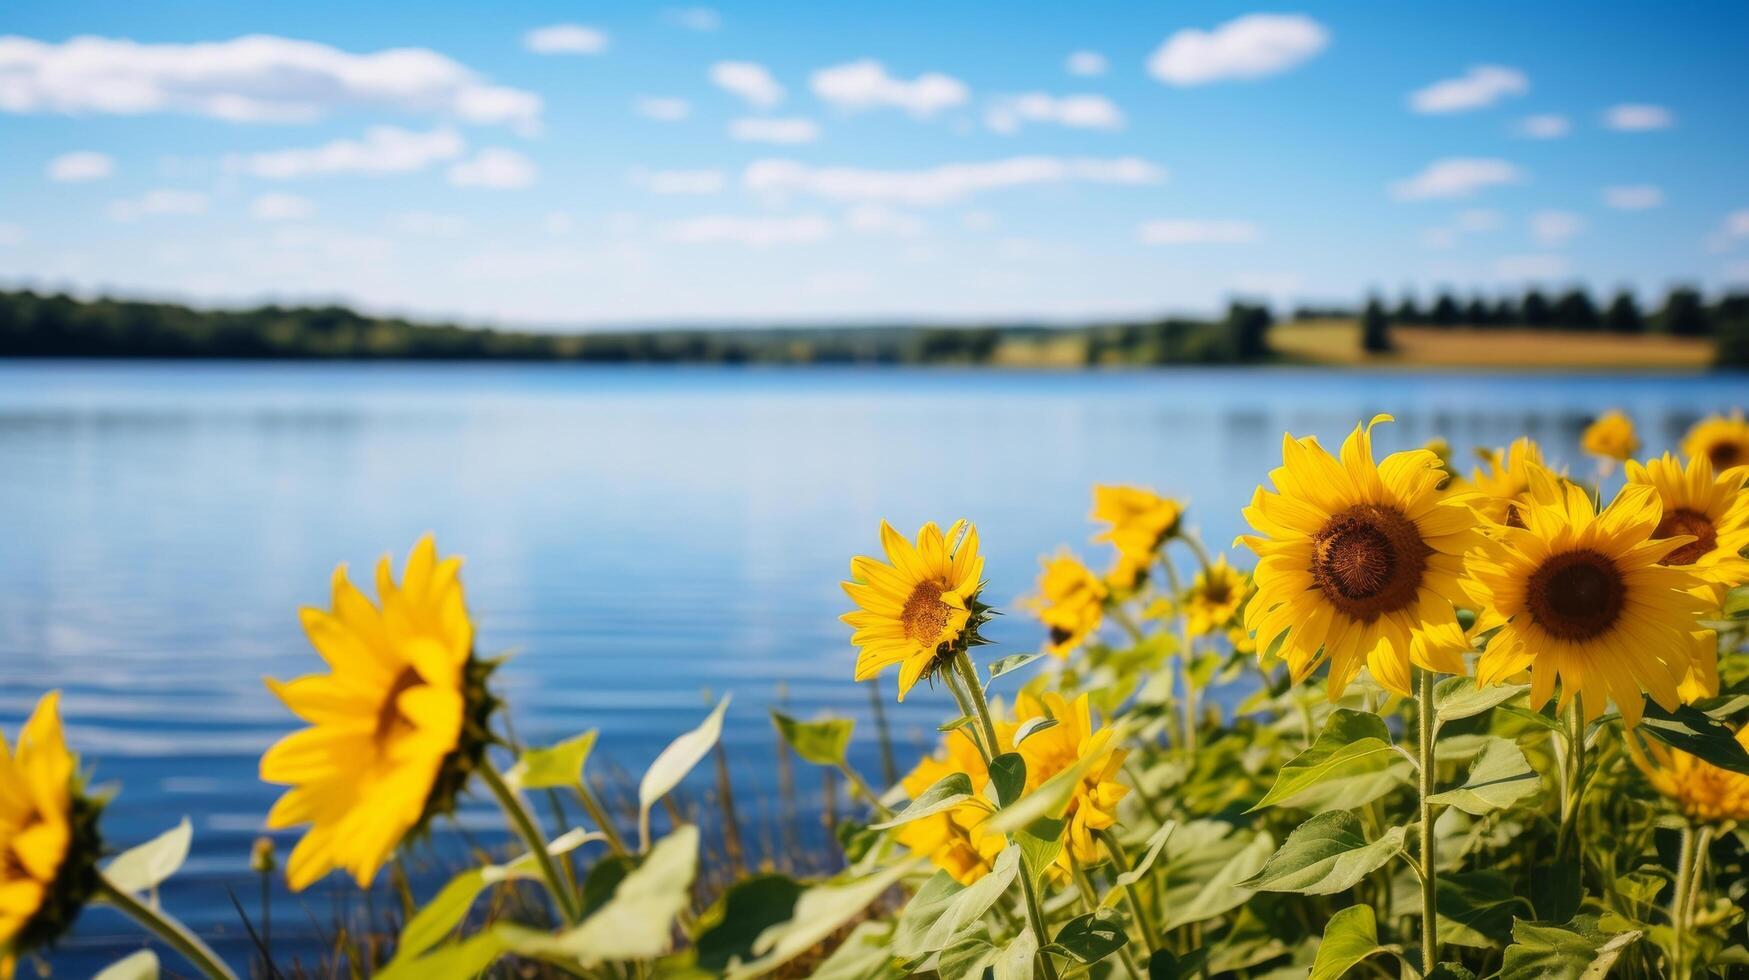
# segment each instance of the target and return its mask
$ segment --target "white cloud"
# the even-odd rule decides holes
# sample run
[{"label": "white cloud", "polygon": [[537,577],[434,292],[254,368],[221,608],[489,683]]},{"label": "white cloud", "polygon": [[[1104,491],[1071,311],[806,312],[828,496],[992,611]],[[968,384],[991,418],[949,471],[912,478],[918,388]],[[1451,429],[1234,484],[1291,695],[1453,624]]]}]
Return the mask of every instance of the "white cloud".
[{"label": "white cloud", "polygon": [[1517,281],[1557,279],[1568,275],[1569,265],[1567,258],[1557,254],[1525,254],[1500,257],[1492,265],[1497,278]]},{"label": "white cloud", "polygon": [[960,80],[938,72],[925,72],[909,82],[892,76],[878,60],[865,58],[816,71],[811,75],[810,86],[817,98],[844,109],[859,110],[880,107],[901,108],[916,116],[927,117],[941,110],[965,103],[969,97],[969,89]]},{"label": "white cloud", "polygon": [[391,110],[409,114],[447,116],[472,123],[513,125],[528,131],[538,127],[542,103],[535,93],[489,84],[474,70],[428,48],[399,48],[358,55],[319,43],[266,35],[252,35],[225,41],[188,44],[139,43],[132,40],[82,36],[57,44],[16,36],[0,37],[0,111],[19,113],[55,112],[135,115],[162,112],[191,114],[235,122],[309,122],[346,107]]},{"label": "white cloud", "polygon": [[1731,249],[1737,241],[1749,237],[1749,207],[1734,211],[1727,215],[1721,224],[1720,229],[1709,238],[1707,245],[1709,251],[1720,252]]},{"label": "white cloud", "polygon": [[850,209],[846,214],[846,224],[853,232],[871,235],[890,235],[904,237],[913,237],[923,234],[927,228],[927,223],[919,216],[877,204],[861,204]]},{"label": "white cloud", "polygon": [[634,110],[640,115],[653,120],[665,122],[679,121],[687,118],[691,112],[690,102],[682,98],[671,97],[641,96],[634,103]]},{"label": "white cloud", "polygon": [[608,36],[597,28],[571,23],[552,25],[531,30],[524,35],[524,45],[527,50],[541,54],[597,54],[606,50],[609,44]]},{"label": "white cloud", "polygon": [[1108,69],[1108,61],[1104,55],[1090,50],[1079,50],[1072,53],[1067,57],[1065,67],[1070,74],[1081,76],[1095,76],[1105,74]]},{"label": "white cloud", "polygon": [[1304,15],[1250,14],[1231,20],[1210,31],[1191,28],[1181,29],[1165,40],[1150,57],[1147,70],[1158,80],[1175,86],[1192,86],[1227,80],[1255,79],[1288,71],[1320,53],[1329,44],[1329,31],[1316,21]]},{"label": "white cloud", "polygon": [[400,213],[391,222],[393,228],[399,232],[420,237],[458,237],[467,230],[467,220],[457,215],[418,210]]},{"label": "white cloud", "polygon": [[309,199],[295,195],[283,193],[270,193],[257,196],[250,204],[250,215],[256,219],[269,221],[300,220],[310,217],[315,211],[314,204]]},{"label": "white cloud", "polygon": [[832,222],[816,213],[792,216],[747,216],[723,215],[703,216],[669,223],[660,229],[658,236],[668,241],[689,244],[731,243],[756,247],[817,242],[831,236],[833,229]]},{"label": "white cloud", "polygon": [[136,198],[112,201],[107,212],[113,221],[132,221],[145,216],[166,215],[186,216],[204,213],[210,205],[208,195],[200,192],[170,189],[154,189]]},{"label": "white cloud", "polygon": [[1571,129],[1571,123],[1566,116],[1558,114],[1537,114],[1520,119],[1516,127],[1517,133],[1523,137],[1535,139],[1555,139],[1567,136]]},{"label": "white cloud", "polygon": [[1409,102],[1414,111],[1427,114],[1460,112],[1487,107],[1507,96],[1521,96],[1529,91],[1529,79],[1520,69],[1497,65],[1478,65],[1470,68],[1463,76],[1439,81],[1412,93]]},{"label": "white cloud", "polygon": [[1251,222],[1239,220],[1151,220],[1138,225],[1138,239],[1141,243],[1151,245],[1232,244],[1241,244],[1256,241],[1261,237],[1260,229]]},{"label": "white cloud", "polygon": [[1664,202],[1663,191],[1658,186],[1642,184],[1640,185],[1621,185],[1605,187],[1603,193],[1604,202],[1608,207],[1620,210],[1644,210],[1658,207]]},{"label": "white cloud", "polygon": [[22,244],[26,239],[27,235],[23,227],[15,224],[7,223],[0,223],[0,247],[12,247]]},{"label": "white cloud", "polygon": [[968,230],[979,231],[988,230],[996,226],[999,220],[997,215],[992,211],[981,209],[975,209],[964,212],[961,216],[961,225]]},{"label": "white cloud", "polygon": [[1454,228],[1463,233],[1479,233],[1497,230],[1503,226],[1504,222],[1503,216],[1497,210],[1476,208],[1461,210],[1454,218]]},{"label": "white cloud", "polygon": [[766,159],[753,162],[743,172],[742,185],[754,192],[778,195],[795,193],[842,201],[881,201],[920,205],[940,205],[983,191],[1029,185],[1074,182],[1136,185],[1161,183],[1167,178],[1164,168],[1135,156],[1108,159],[1023,156],[985,162],[946,164],[919,170],[884,170],[844,166],[818,167],[790,160]]},{"label": "white cloud", "polygon": [[460,187],[477,187],[502,190],[526,188],[534,183],[537,175],[537,168],[527,157],[516,151],[503,148],[488,148],[479,151],[471,158],[452,165],[446,174],[450,184]]},{"label": "white cloud", "polygon": [[720,29],[722,21],[717,11],[707,7],[696,6],[692,7],[671,9],[665,12],[664,17],[671,24],[689,30],[700,32],[712,32]]},{"label": "white cloud", "polygon": [[991,107],[985,117],[986,125],[998,132],[1011,134],[1018,131],[1026,122],[1052,123],[1073,128],[1114,130],[1123,127],[1124,117],[1121,111],[1105,97],[1097,95],[1073,95],[1057,97],[1035,92],[1004,98]]},{"label": "white cloud", "polygon": [[1572,212],[1553,210],[1536,211],[1531,217],[1530,222],[1532,234],[1541,245],[1556,247],[1562,245],[1583,230],[1585,223],[1581,216]]},{"label": "white cloud", "polygon": [[1608,128],[1620,131],[1645,131],[1665,129],[1673,126],[1675,121],[1672,113],[1664,107],[1650,104],[1619,104],[1609,108],[1605,113],[1604,122]]},{"label": "white cloud", "polygon": [[632,182],[655,194],[664,195],[706,195],[720,192],[726,184],[726,177],[720,170],[682,170],[634,171],[631,177]]},{"label": "white cloud", "polygon": [[459,157],[466,148],[465,140],[453,129],[446,127],[427,132],[415,132],[391,126],[377,126],[368,130],[362,139],[338,139],[319,146],[227,156],[226,168],[266,179],[292,179],[335,174],[358,174],[381,175],[419,171],[439,162]]},{"label": "white cloud", "polygon": [[772,118],[751,117],[733,120],[729,126],[729,136],[736,141],[782,144],[802,144],[816,141],[820,133],[814,121],[804,118]]},{"label": "white cloud", "polygon": [[741,98],[753,107],[762,109],[774,107],[784,99],[785,91],[765,67],[757,63],[741,61],[722,61],[712,65],[709,71],[709,78],[713,84]]},{"label": "white cloud", "polygon": [[1517,183],[1524,179],[1524,172],[1515,165],[1504,160],[1489,158],[1445,158],[1431,163],[1415,176],[1393,183],[1390,187],[1391,196],[1399,200],[1413,200],[1466,197],[1487,186]]},{"label": "white cloud", "polygon": [[113,175],[115,167],[113,158],[103,153],[91,151],[76,151],[59,155],[50,160],[45,169],[46,176],[53,182],[84,182],[108,178]]}]

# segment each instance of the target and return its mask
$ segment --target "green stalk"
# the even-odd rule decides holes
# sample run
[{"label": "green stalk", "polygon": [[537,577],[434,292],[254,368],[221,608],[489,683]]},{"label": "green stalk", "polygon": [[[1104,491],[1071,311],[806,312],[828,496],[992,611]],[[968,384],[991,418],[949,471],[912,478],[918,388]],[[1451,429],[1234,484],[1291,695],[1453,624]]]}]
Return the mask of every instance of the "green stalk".
[{"label": "green stalk", "polygon": [[1680,980],[1688,976],[1686,958],[1686,944],[1689,915],[1689,895],[1698,862],[1699,840],[1692,826],[1685,823],[1681,835],[1679,864],[1669,912],[1672,928],[1671,977]]},{"label": "green stalk", "polygon": [[215,980],[237,980],[236,974],[226,966],[209,947],[185,926],[161,911],[148,905],[119,887],[100,871],[97,875],[97,892],[103,899],[116,907],[179,954],[204,975]]},{"label": "green stalk", "polygon": [[991,713],[975,668],[967,652],[961,648],[954,656],[953,664],[963,682],[980,723],[991,760],[1001,753],[998,738]]},{"label": "green stalk", "polygon": [[619,856],[628,856],[630,852],[612,819],[587,783],[586,778],[580,777],[573,788],[590,819],[595,822],[606,838],[611,849]]},{"label": "green stalk", "polygon": [[1430,801],[1436,790],[1435,739],[1435,711],[1433,702],[1434,672],[1422,668],[1419,672],[1419,688],[1417,700],[1418,716],[1419,809],[1421,825],[1420,862],[1423,915],[1421,945],[1423,974],[1431,971],[1437,962],[1438,945],[1437,926],[1435,844],[1433,805]]},{"label": "green stalk", "polygon": [[[1151,958],[1156,949],[1156,943],[1160,933],[1138,892],[1136,884],[1132,882],[1124,886],[1126,902],[1143,938],[1143,945]],[[1108,827],[1094,831],[1096,837],[1103,843],[1122,874],[1129,873],[1132,869],[1124,848]]]},{"label": "green stalk", "polygon": [[[1081,894],[1084,907],[1088,913],[1097,913],[1099,906],[1097,894],[1083,866],[1071,853],[1069,856],[1073,872],[1073,878]],[[1118,953],[1128,972],[1136,980],[1146,980],[1147,974],[1135,958],[1134,951],[1128,942],[1119,947]]]},{"label": "green stalk", "polygon": [[883,803],[857,771],[845,761],[840,761],[837,765],[837,769],[843,774],[855,794],[862,796],[884,819],[891,818],[894,814],[892,810]]},{"label": "green stalk", "polygon": [[[1180,611],[1177,615],[1180,628],[1180,647],[1178,659],[1183,693],[1176,705],[1181,714],[1181,741],[1188,754],[1194,755],[1197,738],[1196,724],[1197,694],[1193,687],[1193,678],[1191,670],[1192,642],[1188,629],[1187,620]],[[1160,556],[1160,563],[1165,573],[1175,606],[1183,599],[1184,591],[1176,570],[1168,555],[1162,552]]]},{"label": "green stalk", "polygon": [[575,894],[568,887],[553,857],[548,851],[547,842],[525,801],[507,784],[489,760],[484,760],[478,770],[514,829],[536,860],[549,891],[558,905],[567,924],[576,925],[581,919],[581,910]]}]

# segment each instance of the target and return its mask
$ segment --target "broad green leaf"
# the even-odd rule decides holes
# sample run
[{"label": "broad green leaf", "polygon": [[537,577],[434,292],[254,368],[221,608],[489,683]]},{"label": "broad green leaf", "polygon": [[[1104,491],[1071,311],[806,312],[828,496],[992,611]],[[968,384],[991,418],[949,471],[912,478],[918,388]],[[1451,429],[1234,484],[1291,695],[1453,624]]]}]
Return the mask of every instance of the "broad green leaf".
[{"label": "broad green leaf", "polygon": [[830,881],[810,888],[797,899],[791,919],[768,928],[754,944],[753,953],[760,958],[727,971],[728,980],[741,980],[765,975],[816,947],[819,943],[862,914],[869,904],[883,894],[921,862],[914,859],[901,862],[872,875],[847,881]]},{"label": "broad green leaf", "polygon": [[1381,950],[1377,934],[1376,917],[1373,907],[1366,905],[1354,905],[1335,913],[1326,923],[1322,939],[1319,944],[1309,980],[1339,980],[1360,963]]},{"label": "broad green leaf", "polygon": [[1436,897],[1440,939],[1444,942],[1464,946],[1484,948],[1503,943],[1509,939],[1514,908],[1529,910],[1528,901],[1514,895],[1512,881],[1499,871],[1480,870],[1439,875]]},{"label": "broad green leaf", "polygon": [[1057,860],[1063,849],[1065,821],[1061,819],[1040,818],[1024,828],[1013,833],[1012,838],[1020,848],[1023,866],[1033,882],[1038,883]]},{"label": "broad green leaf", "polygon": [[935,975],[943,977],[980,978],[1000,954],[999,948],[992,944],[987,930],[981,928],[956,941],[940,952],[936,959]]},{"label": "broad green leaf", "polygon": [[1460,787],[1435,794],[1428,799],[1434,804],[1454,806],[1472,815],[1481,815],[1507,807],[1537,792],[1541,785],[1540,776],[1530,765],[1520,748],[1510,740],[1490,735],[1472,765],[1465,781]]},{"label": "broad green leaf", "polygon": [[1479,689],[1472,677],[1458,676],[1443,679],[1435,686],[1434,701],[1437,723],[1468,718],[1485,712],[1529,690],[1527,685],[1498,684]]},{"label": "broad green leaf", "polygon": [[773,709],[770,715],[779,733],[800,758],[813,764],[834,767],[844,764],[847,750],[854,728],[854,720],[846,718],[832,718],[806,722],[798,721]]},{"label": "broad green leaf", "polygon": [[1639,731],[1723,769],[1749,776],[1749,750],[1737,742],[1731,729],[1691,705],[1683,705],[1673,712],[1667,711],[1647,697]]},{"label": "broad green leaf", "polygon": [[1348,811],[1336,810],[1318,814],[1297,827],[1257,874],[1241,884],[1254,890],[1319,895],[1336,893],[1352,887],[1365,876],[1385,864],[1402,849],[1406,831],[1402,826],[1392,827],[1376,841],[1367,842],[1358,818]]},{"label": "broad green leaf", "polygon": [[604,962],[651,959],[669,951],[675,918],[689,905],[691,887],[697,868],[699,832],[693,825],[683,825],[657,843],[635,868],[626,874],[611,898],[580,925],[550,937],[524,937],[513,949],[534,956],[566,956],[588,967]]},{"label": "broad green leaf", "polygon": [[1177,895],[1171,895],[1160,904],[1169,911],[1162,928],[1169,930],[1179,926],[1202,921],[1221,915],[1243,904],[1254,893],[1242,883],[1261,869],[1275,849],[1274,839],[1266,832],[1260,832],[1236,849],[1226,848],[1228,856],[1205,878],[1191,888],[1185,901],[1175,901]]},{"label": "broad green leaf", "polygon": [[1521,706],[1508,704],[1500,706],[1500,710],[1515,717],[1553,732],[1564,732],[1564,727],[1561,721],[1546,714],[1541,711]]},{"label": "broad green leaf", "polygon": [[1036,939],[1030,929],[1024,929],[1000,951],[993,963],[994,980],[1032,980],[1034,973],[1035,955],[1037,951]]},{"label": "broad green leaf", "polygon": [[505,781],[516,787],[524,789],[541,789],[574,786],[581,782],[586,761],[597,740],[597,731],[593,729],[549,747],[524,750],[517,761],[505,775]]},{"label": "broad green leaf", "polygon": [[1382,718],[1370,713],[1345,709],[1334,710],[1315,742],[1282,767],[1271,789],[1251,810],[1282,805],[1314,810],[1359,808],[1380,797],[1406,781],[1410,764],[1392,747],[1390,735]]},{"label": "broad green leaf", "polygon": [[1010,887],[1021,865],[1018,846],[1010,844],[994,861],[991,872],[963,888],[944,872],[938,872],[911,900],[901,914],[892,941],[893,953],[908,959],[916,959],[946,948],[969,933]]},{"label": "broad green leaf", "polygon": [[937,731],[944,733],[949,733],[970,724],[974,721],[973,717],[969,715],[963,715],[937,726]]},{"label": "broad green leaf", "polygon": [[697,966],[714,974],[721,973],[733,959],[750,960],[753,944],[766,929],[790,918],[796,901],[805,887],[786,875],[767,874],[746,879],[735,884],[723,897],[721,918],[699,935],[694,945]]},{"label": "broad green leaf", "polygon": [[966,773],[955,772],[943,777],[919,795],[899,813],[887,821],[870,825],[872,829],[880,830],[899,826],[964,805],[989,806],[982,799],[973,794],[970,777]]},{"label": "broad green leaf", "polygon": [[724,714],[731,700],[726,695],[699,726],[673,740],[658,756],[641,779],[639,787],[641,838],[647,847],[649,838],[648,815],[652,806],[681,782],[685,777],[715,746],[721,735]]},{"label": "broad green leaf", "polygon": [[93,976],[92,980],[158,980],[160,973],[160,963],[155,953],[149,949],[141,949],[109,965]]},{"label": "broad green leaf", "polygon": [[103,873],[117,889],[132,894],[140,894],[154,889],[178,870],[187,857],[192,839],[192,826],[185,816],[177,826],[142,844],[124,851],[109,863]]},{"label": "broad green leaf", "polygon": [[1118,875],[1112,886],[1100,902],[1102,907],[1109,907],[1121,900],[1125,888],[1143,880],[1161,852],[1177,825],[1175,821],[1168,820],[1153,833],[1145,843],[1145,849],[1140,857],[1134,861],[1132,867]]},{"label": "broad green leaf", "polygon": [[1596,916],[1582,915],[1560,925],[1515,920],[1512,929],[1513,943],[1506,948],[1499,980],[1601,980],[1609,976],[1620,955],[1642,937],[1640,930],[1631,930],[1611,935],[1601,931]]},{"label": "broad green leaf", "polygon": [[1018,752],[1006,752],[991,760],[988,768],[991,782],[996,791],[999,806],[1011,806],[1020,796],[1024,790],[1026,779],[1026,764],[1024,759]]},{"label": "broad green leaf", "polygon": [[1003,657],[991,663],[987,668],[992,681],[1005,674],[1016,670],[1042,658],[1045,654],[1037,653],[1017,654]]},{"label": "broad green leaf", "polygon": [[1016,730],[1013,737],[1012,744],[1017,748],[1030,736],[1054,727],[1059,723],[1057,719],[1046,716],[1040,716],[1029,719],[1021,724]]},{"label": "broad green leaf", "polygon": [[829,957],[812,972],[810,980],[899,980],[908,974],[900,960],[892,955],[890,947],[890,924],[868,919],[856,925],[847,937]]},{"label": "broad green leaf", "polygon": [[1053,946],[1060,948],[1080,964],[1092,964],[1114,953],[1128,941],[1123,922],[1115,910],[1103,909],[1097,912],[1083,914],[1072,919],[1059,929],[1053,941]]},{"label": "broad green leaf", "polygon": [[545,935],[514,927],[499,927],[485,930],[459,942],[450,944],[415,959],[397,960],[375,975],[378,980],[420,980],[431,977],[474,977],[480,975],[520,939],[545,940]]}]

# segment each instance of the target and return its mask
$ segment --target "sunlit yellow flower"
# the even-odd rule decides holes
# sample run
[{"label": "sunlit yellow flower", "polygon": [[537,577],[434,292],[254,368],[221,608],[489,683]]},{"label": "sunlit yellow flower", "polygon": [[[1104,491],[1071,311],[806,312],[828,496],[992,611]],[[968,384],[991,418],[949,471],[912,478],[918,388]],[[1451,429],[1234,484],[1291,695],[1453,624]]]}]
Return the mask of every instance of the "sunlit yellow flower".
[{"label": "sunlit yellow flower", "polygon": [[1229,565],[1223,554],[1208,568],[1198,573],[1184,600],[1184,611],[1188,630],[1194,636],[1210,635],[1226,628],[1244,602],[1250,588],[1245,575]]},{"label": "sunlit yellow flower", "polygon": [[1103,578],[1104,583],[1111,598],[1119,600],[1128,598],[1146,582],[1148,575],[1148,564],[1147,560],[1139,561],[1119,551]]},{"label": "sunlit yellow flower", "polygon": [[1707,455],[1691,456],[1686,467],[1670,454],[1643,464],[1629,461],[1625,470],[1630,483],[1653,486],[1662,505],[1662,518],[1652,536],[1657,539],[1687,534],[1695,538],[1664,557],[1662,564],[1688,566],[1722,588],[1749,582],[1749,561],[1739,553],[1749,545],[1749,495],[1743,488],[1749,477],[1749,467],[1739,467],[1717,474]]},{"label": "sunlit yellow flower", "polygon": [[861,555],[851,560],[852,575],[857,579],[841,585],[860,608],[840,617],[855,630],[850,641],[861,649],[855,667],[855,680],[871,678],[892,664],[900,664],[898,698],[901,702],[917,681],[941,668],[976,628],[976,598],[982,582],[983,558],[979,555],[977,530],[962,520],[953,524],[945,537],[933,521],[922,526],[915,545],[884,521],[879,531],[888,563]]},{"label": "sunlit yellow flower", "polygon": [[1624,414],[1618,411],[1609,411],[1596,419],[1584,430],[1581,440],[1581,447],[1586,453],[1616,461],[1626,461],[1638,451],[1640,444],[1632,421]]},{"label": "sunlit yellow flower", "polygon": [[1397,453],[1375,465],[1370,442],[1370,426],[1390,418],[1382,415],[1349,435],[1337,460],[1312,437],[1283,437],[1284,464],[1270,473],[1277,492],[1259,487],[1244,515],[1258,535],[1241,538],[1260,558],[1254,573],[1256,592],[1245,607],[1245,622],[1261,651],[1285,633],[1280,651],[1296,682],[1307,678],[1327,657],[1330,663],[1329,696],[1335,700],[1364,665],[1380,685],[1406,696],[1411,690],[1411,664],[1446,673],[1462,673],[1466,639],[1457,622],[1452,599],[1460,597],[1461,555],[1472,542],[1475,520],[1466,496],[1438,490],[1445,475],[1433,453],[1424,449]]},{"label": "sunlit yellow flower", "polygon": [[[1720,823],[1730,821],[1749,821],[1749,776],[1715,766],[1686,752],[1668,747],[1655,741],[1649,741],[1644,752],[1638,747],[1638,740],[1630,737],[1629,744],[1635,762],[1658,792],[1676,803],[1690,820],[1701,823]],[[1749,750],[1749,725],[1736,732],[1736,742]]]},{"label": "sunlit yellow flower", "polygon": [[1126,557],[1142,565],[1148,565],[1161,544],[1177,531],[1183,512],[1183,504],[1143,488],[1127,486],[1100,485],[1094,487],[1094,506],[1091,516],[1093,520],[1109,525],[1108,529],[1095,537],[1094,541],[1109,541]]},{"label": "sunlit yellow flower", "polygon": [[1085,692],[1071,702],[1054,691],[1037,698],[1021,693],[1015,703],[1015,723],[999,725],[999,736],[1006,743],[1016,730],[1031,719],[1055,718],[1057,724],[1029,735],[1015,749],[1026,762],[1026,790],[1035,790],[1052,777],[1088,758],[1090,767],[1077,785],[1065,812],[1065,849],[1056,860],[1061,870],[1072,869],[1070,858],[1085,865],[1098,861],[1100,850],[1093,832],[1115,824],[1117,806],[1129,789],[1116,780],[1128,751],[1112,746],[1114,730],[1109,727],[1093,728],[1088,696]]},{"label": "sunlit yellow flower", "polygon": [[9,976],[17,955],[50,944],[67,929],[95,888],[95,861],[101,848],[96,833],[97,805],[81,796],[76,783],[76,760],[66,745],[59,714],[59,693],[44,694],[20,732],[15,752],[0,735],[0,971]]},{"label": "sunlit yellow flower", "polygon": [[485,749],[484,727],[493,704],[483,685],[488,667],[473,658],[473,626],[464,603],[459,557],[439,559],[431,536],[421,537],[407,560],[400,586],[395,583],[388,557],[376,566],[377,605],[350,583],[344,564],[332,576],[332,610],[301,609],[302,626],[330,671],[283,682],[268,678],[267,685],[293,712],[311,725],[280,740],[260,760],[263,781],[291,786],[270,811],[267,822],[271,828],[311,825],[287,859],[287,881],[300,890],[334,869],[343,869],[364,887],[410,832],[453,808],[455,795]]},{"label": "sunlit yellow flower", "polygon": [[1713,416],[1696,423],[1684,437],[1681,447],[1683,454],[1688,457],[1704,456],[1709,459],[1715,470],[1721,472],[1738,466],[1749,465],[1749,425],[1740,409],[1727,416]]},{"label": "sunlit yellow flower", "polygon": [[1027,603],[1048,629],[1047,651],[1060,658],[1065,658],[1098,629],[1102,618],[1104,602],[1109,594],[1105,583],[1074,556],[1064,553],[1045,560],[1038,584],[1038,594]]},{"label": "sunlit yellow flower", "polygon": [[1446,478],[1442,481],[1441,488],[1448,484],[1455,477],[1457,472],[1453,465],[1452,450],[1448,440],[1437,436],[1429,440],[1421,447],[1437,455],[1440,467],[1446,472]]},{"label": "sunlit yellow flower", "polygon": [[[978,803],[966,803],[951,809],[909,822],[895,829],[894,839],[918,855],[926,855],[938,867],[946,871],[962,884],[969,884],[987,874],[1007,841],[1001,833],[986,833],[981,827],[994,810]],[[967,773],[971,780],[974,796],[982,797],[989,780],[988,772],[978,749],[964,727],[948,732],[938,753],[922,759],[900,783],[913,800],[943,778],[957,772]]]},{"label": "sunlit yellow flower", "polygon": [[1480,454],[1484,465],[1473,470],[1467,489],[1472,489],[1479,495],[1471,502],[1477,513],[1493,525],[1523,526],[1522,511],[1531,505],[1532,472],[1545,467],[1541,448],[1528,437],[1520,437],[1503,450],[1483,450]]},{"label": "sunlit yellow flower", "polygon": [[1629,725],[1640,720],[1642,690],[1668,710],[1678,706],[1682,682],[1714,649],[1713,633],[1694,628],[1709,603],[1695,592],[1703,580],[1688,568],[1659,564],[1687,539],[1654,539],[1663,512],[1653,487],[1630,483],[1600,515],[1583,489],[1569,483],[1561,489],[1559,505],[1535,505],[1524,512],[1526,527],[1504,529],[1500,537],[1487,539],[1467,558],[1470,590],[1483,611],[1476,624],[1478,632],[1499,626],[1477,664],[1477,684],[1494,684],[1530,669],[1532,706],[1548,702],[1560,680],[1560,707],[1582,692],[1585,718],[1596,719],[1612,699]]}]

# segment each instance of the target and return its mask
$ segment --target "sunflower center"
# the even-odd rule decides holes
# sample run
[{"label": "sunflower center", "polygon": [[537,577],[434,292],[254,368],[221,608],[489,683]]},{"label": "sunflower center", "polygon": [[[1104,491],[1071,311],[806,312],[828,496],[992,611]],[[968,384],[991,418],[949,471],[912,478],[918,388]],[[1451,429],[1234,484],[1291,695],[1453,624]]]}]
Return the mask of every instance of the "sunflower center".
[{"label": "sunflower center", "polygon": [[1217,605],[1227,602],[1231,596],[1231,588],[1226,582],[1216,582],[1204,586],[1203,597],[1206,602]]},{"label": "sunflower center", "polygon": [[1615,622],[1623,610],[1626,589],[1624,579],[1612,560],[1600,553],[1587,549],[1558,554],[1545,561],[1529,578],[1526,594],[1527,607],[1537,624],[1560,639],[1577,642],[1591,639],[1607,631]]},{"label": "sunflower center", "polygon": [[1411,521],[1392,507],[1363,503],[1331,517],[1313,538],[1312,576],[1316,585],[1337,609],[1352,617],[1368,622],[1414,603],[1430,550]]},{"label": "sunflower center", "polygon": [[1731,468],[1744,461],[1742,448],[1738,443],[1727,441],[1718,441],[1707,447],[1707,454],[1715,470],[1720,471]]},{"label": "sunflower center", "polygon": [[402,712],[398,703],[401,693],[425,683],[414,667],[407,667],[396,677],[379,709],[374,735],[377,742],[383,742],[396,735],[412,730],[416,725]]},{"label": "sunflower center", "polygon": [[925,580],[916,585],[904,605],[900,616],[906,636],[919,644],[931,646],[936,643],[950,616],[951,607],[941,600],[943,589],[939,584]]},{"label": "sunflower center", "polygon": [[1693,564],[1712,550],[1717,540],[1716,530],[1712,522],[1705,514],[1686,508],[1676,508],[1666,513],[1653,533],[1653,538],[1666,538],[1682,535],[1693,535],[1696,540],[1677,549],[1661,560],[1660,564],[1670,566]]}]

